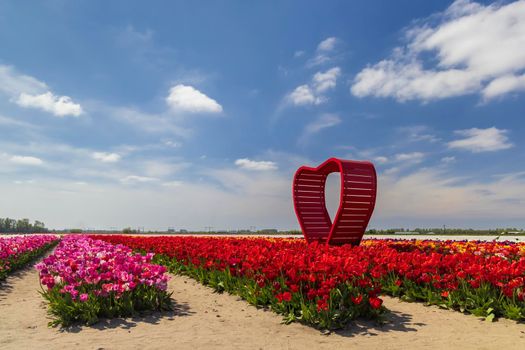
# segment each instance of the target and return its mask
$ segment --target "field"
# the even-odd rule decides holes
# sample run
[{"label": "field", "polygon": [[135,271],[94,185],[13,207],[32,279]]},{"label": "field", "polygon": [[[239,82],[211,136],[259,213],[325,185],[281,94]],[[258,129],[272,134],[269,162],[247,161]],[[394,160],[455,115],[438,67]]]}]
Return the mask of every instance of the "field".
[{"label": "field", "polygon": [[480,340],[488,349],[498,345],[514,349],[525,337],[525,281],[525,244],[505,242],[366,240],[358,247],[345,246],[335,247],[306,243],[299,239],[265,238],[151,237],[106,235],[102,236],[65,236],[52,254],[33,267],[10,273],[0,290],[0,309],[5,316],[0,321],[1,348],[36,347],[52,340],[57,348],[65,348],[77,343],[95,344],[86,348],[127,348],[150,337],[160,349],[176,340],[181,348],[198,347],[214,348],[257,346],[261,348],[300,348],[314,343],[319,349],[356,345],[367,348],[427,347],[450,347],[479,348]]},{"label": "field", "polygon": [[377,296],[383,292],[412,301],[418,300],[490,319],[501,316],[519,321],[525,321],[525,244],[518,243],[431,241],[369,240],[358,247],[345,246],[334,247],[290,239],[260,239],[173,237],[136,238],[123,236],[99,236],[95,238],[131,247],[140,251],[156,253],[156,260],[175,273],[184,273],[219,291],[227,291],[241,296],[256,306],[269,306],[276,312],[284,315],[287,322],[297,320],[324,329],[338,328],[357,317],[380,318],[383,312],[382,300]]}]

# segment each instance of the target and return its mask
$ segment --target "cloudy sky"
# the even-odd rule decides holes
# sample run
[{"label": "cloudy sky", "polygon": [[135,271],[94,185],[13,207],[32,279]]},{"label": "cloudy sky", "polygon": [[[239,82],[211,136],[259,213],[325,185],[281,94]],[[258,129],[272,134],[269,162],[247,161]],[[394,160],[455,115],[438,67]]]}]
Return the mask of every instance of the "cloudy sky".
[{"label": "cloudy sky", "polygon": [[[525,1],[476,2],[470,1],[366,1],[313,2],[297,1],[158,1],[145,3],[122,1],[1,1],[0,6],[0,217],[42,219],[49,227],[116,228],[131,226],[149,229],[260,228],[298,229],[291,201],[292,174],[300,165],[316,165],[330,157],[372,160],[379,173],[379,197],[371,228],[456,226],[472,228],[525,225]],[[329,190],[334,193],[336,180],[331,176]],[[329,195],[329,208],[338,205]]]}]

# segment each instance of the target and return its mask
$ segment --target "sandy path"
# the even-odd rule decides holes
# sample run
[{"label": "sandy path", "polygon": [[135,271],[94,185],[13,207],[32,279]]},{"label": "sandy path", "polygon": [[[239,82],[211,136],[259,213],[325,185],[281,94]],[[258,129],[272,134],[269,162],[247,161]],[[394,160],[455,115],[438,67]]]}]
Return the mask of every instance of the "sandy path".
[{"label": "sandy path", "polygon": [[66,331],[48,328],[44,303],[37,291],[39,287],[37,272],[33,269],[27,269],[10,277],[0,288],[0,349],[188,349],[338,349],[355,347],[361,349],[451,349],[525,349],[525,325],[506,320],[493,323],[487,323],[471,316],[414,303],[404,303],[392,298],[385,298],[385,304],[392,312],[389,318],[391,323],[382,327],[370,322],[359,321],[354,323],[346,330],[325,335],[312,328],[298,324],[283,325],[279,316],[271,312],[256,309],[233,295],[218,294],[186,277],[174,276],[170,282],[170,289],[174,291],[173,297],[177,304],[177,311],[168,314],[147,316],[143,318],[106,321],[92,327],[76,327]]}]

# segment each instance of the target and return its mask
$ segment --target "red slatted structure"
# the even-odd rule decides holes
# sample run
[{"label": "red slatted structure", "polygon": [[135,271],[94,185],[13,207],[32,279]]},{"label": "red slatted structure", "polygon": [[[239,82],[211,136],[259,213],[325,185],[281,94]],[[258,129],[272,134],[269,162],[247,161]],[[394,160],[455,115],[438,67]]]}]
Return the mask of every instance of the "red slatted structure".
[{"label": "red slatted structure", "polygon": [[[344,160],[335,158],[330,158],[316,168],[303,166],[296,171],[293,183],[293,192],[294,208],[305,238],[309,242],[317,241],[329,244],[338,245],[346,244],[359,245],[373,212],[376,200],[377,182],[376,172],[372,163],[367,161]],[[333,223],[331,220],[325,205],[325,189],[326,179],[329,173],[339,172],[341,177],[340,203]]]}]

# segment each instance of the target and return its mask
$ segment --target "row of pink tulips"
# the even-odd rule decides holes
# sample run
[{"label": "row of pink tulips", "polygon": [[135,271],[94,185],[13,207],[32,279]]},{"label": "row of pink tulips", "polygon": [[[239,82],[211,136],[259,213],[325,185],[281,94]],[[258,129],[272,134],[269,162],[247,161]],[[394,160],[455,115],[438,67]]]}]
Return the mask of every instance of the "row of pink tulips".
[{"label": "row of pink tulips", "polygon": [[0,281],[4,279],[11,272],[26,265],[28,263],[35,258],[41,255],[58,241],[58,237],[53,235],[28,235],[26,236],[4,237],[0,238]]},{"label": "row of pink tulips", "polygon": [[97,322],[100,317],[110,317],[131,316],[141,311],[170,309],[170,296],[167,292],[168,277],[164,266],[150,264],[153,254],[142,255],[133,253],[131,249],[122,245],[115,245],[83,236],[66,236],[59,245],[53,254],[46,258],[36,266],[40,274],[40,280],[44,290],[42,294],[49,303],[49,312],[53,319],[51,325],[61,325],[65,326],[78,322],[89,324]]}]

